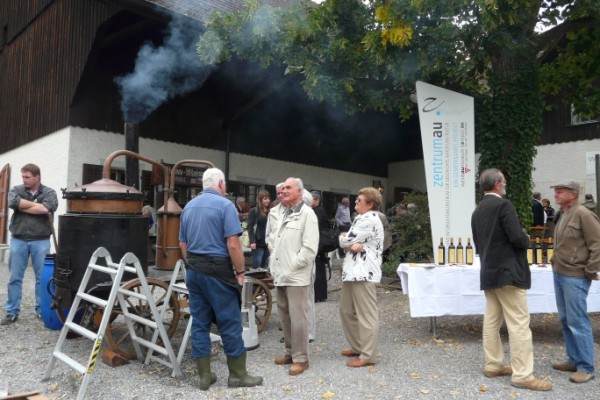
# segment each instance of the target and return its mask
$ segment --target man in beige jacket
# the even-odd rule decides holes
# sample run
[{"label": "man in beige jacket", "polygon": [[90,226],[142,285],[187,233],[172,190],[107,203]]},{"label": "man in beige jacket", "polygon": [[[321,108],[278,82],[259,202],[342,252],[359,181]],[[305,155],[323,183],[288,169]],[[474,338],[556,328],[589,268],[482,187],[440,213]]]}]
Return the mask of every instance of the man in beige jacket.
[{"label": "man in beige jacket", "polygon": [[278,229],[273,250],[270,260],[270,270],[276,290],[278,311],[284,336],[285,352],[283,357],[276,358],[274,362],[279,365],[291,364],[289,371],[289,375],[297,375],[302,373],[309,367],[308,352],[309,335],[308,312],[309,287],[311,283],[311,273],[318,247],[319,234],[317,217],[313,210],[302,201],[303,185],[302,180],[298,178],[288,178],[282,188],[282,203],[286,209]]}]

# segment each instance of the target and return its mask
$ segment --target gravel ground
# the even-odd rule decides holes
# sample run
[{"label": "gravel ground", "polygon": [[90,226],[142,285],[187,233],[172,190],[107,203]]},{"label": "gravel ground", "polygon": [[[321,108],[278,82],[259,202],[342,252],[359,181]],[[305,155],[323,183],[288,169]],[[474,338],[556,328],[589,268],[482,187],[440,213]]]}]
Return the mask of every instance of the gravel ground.
[{"label": "gravel ground", "polygon": [[[564,346],[556,314],[533,314],[531,325],[533,333],[536,376],[554,383],[552,392],[535,392],[513,388],[508,377],[489,379],[482,375],[483,359],[481,344],[482,316],[438,317],[437,339],[428,330],[429,320],[425,318],[410,318],[408,297],[394,287],[384,286],[379,288],[380,332],[380,361],[373,367],[352,369],[345,366],[346,359],[339,354],[347,345],[341,330],[338,313],[340,265],[336,261],[329,287],[329,301],[316,304],[318,337],[310,346],[310,367],[304,374],[294,377],[287,374],[287,367],[274,365],[273,359],[283,354],[276,306],[265,331],[259,335],[260,347],[248,353],[248,370],[265,378],[262,387],[233,389],[227,388],[227,370],[225,357],[218,345],[214,345],[212,367],[219,379],[207,392],[200,392],[194,364],[187,353],[182,366],[185,376],[181,379],[171,378],[169,369],[154,361],[146,366],[136,361],[124,366],[112,368],[101,362],[96,363],[86,394],[87,399],[221,399],[225,398],[264,399],[276,398],[303,399],[333,398],[344,399],[598,399],[600,395],[599,379],[579,385],[568,382],[568,374],[552,370],[550,362],[564,358]],[[82,377],[58,361],[48,382],[40,382],[60,332],[47,329],[34,315],[32,308],[32,271],[27,270],[21,317],[16,324],[0,327],[0,382],[8,386],[9,394],[39,391],[51,399],[74,399],[79,389]],[[70,354],[79,354],[84,365],[89,356],[92,342],[84,339],[68,340],[65,351]],[[3,263],[0,267],[0,301],[3,305],[6,299],[7,266]],[[600,336],[600,314],[592,315],[597,344]],[[178,341],[184,331],[182,323],[172,341]]]}]

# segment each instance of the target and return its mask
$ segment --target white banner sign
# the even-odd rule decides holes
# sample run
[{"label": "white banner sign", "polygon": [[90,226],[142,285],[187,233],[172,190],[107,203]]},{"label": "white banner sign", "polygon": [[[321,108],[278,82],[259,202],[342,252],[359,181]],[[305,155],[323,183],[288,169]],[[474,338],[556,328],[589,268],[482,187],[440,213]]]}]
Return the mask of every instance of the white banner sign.
[{"label": "white banner sign", "polygon": [[[463,248],[471,237],[471,215],[475,207],[475,179],[476,171],[474,147],[474,102],[472,97],[467,96],[422,82],[417,82],[416,86],[427,186],[432,233],[433,252],[436,263],[439,263],[437,249],[442,237],[446,248],[452,237],[455,245],[459,245],[457,240],[461,237]],[[459,259],[459,263],[465,262]]]}]

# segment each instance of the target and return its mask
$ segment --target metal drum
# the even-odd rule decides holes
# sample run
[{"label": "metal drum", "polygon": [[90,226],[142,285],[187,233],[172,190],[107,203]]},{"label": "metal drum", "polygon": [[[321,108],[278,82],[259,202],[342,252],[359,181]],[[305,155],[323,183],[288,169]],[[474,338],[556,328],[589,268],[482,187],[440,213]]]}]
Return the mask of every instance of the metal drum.
[{"label": "metal drum", "polygon": [[[59,231],[60,257],[68,260],[72,271],[71,280],[71,285],[73,292],[78,289],[93,252],[100,246],[105,247],[111,255],[113,262],[118,263],[125,253],[131,252],[137,256],[146,274],[148,262],[147,256],[148,252],[148,218],[140,215],[81,214],[67,213],[59,217]],[[89,289],[101,283],[108,283],[106,274],[94,272],[87,287]],[[125,279],[131,279],[135,276],[127,277],[127,273]]]}]

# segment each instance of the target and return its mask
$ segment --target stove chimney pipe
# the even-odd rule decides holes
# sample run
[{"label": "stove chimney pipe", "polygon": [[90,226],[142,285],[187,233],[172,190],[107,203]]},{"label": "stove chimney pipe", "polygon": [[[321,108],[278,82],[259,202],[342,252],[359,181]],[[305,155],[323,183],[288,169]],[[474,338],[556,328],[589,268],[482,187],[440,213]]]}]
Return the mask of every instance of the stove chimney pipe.
[{"label": "stove chimney pipe", "polygon": [[[139,124],[126,122],[124,125],[125,143],[125,149],[134,153],[139,153]],[[126,160],[126,186],[134,187],[139,190],[140,189],[139,178],[139,159],[128,157]]]}]

